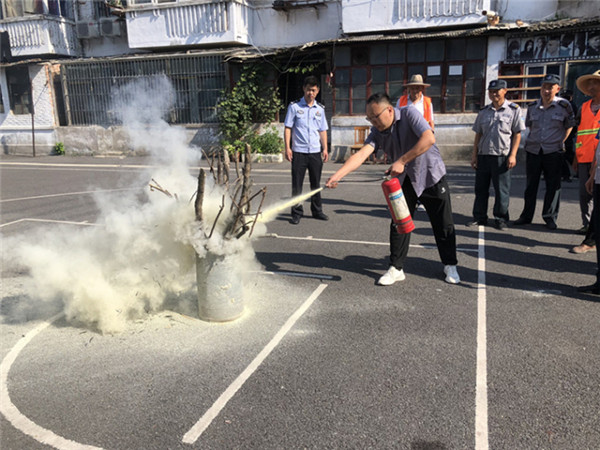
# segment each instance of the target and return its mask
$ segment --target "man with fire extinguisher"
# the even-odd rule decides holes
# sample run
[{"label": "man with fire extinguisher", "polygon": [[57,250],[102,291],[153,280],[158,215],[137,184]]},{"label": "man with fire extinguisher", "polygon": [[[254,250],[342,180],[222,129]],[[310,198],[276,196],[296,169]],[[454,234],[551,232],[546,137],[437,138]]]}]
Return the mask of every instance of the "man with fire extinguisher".
[{"label": "man with fire extinguisher", "polygon": [[[326,181],[326,187],[335,188],[341,179],[362,165],[372,153],[381,149],[393,163],[386,173],[390,176],[399,178],[410,214],[414,213],[418,201],[425,207],[430,220],[441,260],[444,265],[445,281],[455,285],[461,281],[457,271],[456,236],[453,220],[449,188],[445,177],[446,171],[445,166],[435,142],[434,134],[424,118],[415,108],[405,107],[398,109],[394,108],[387,93],[376,93],[367,100],[366,113],[367,119],[373,126],[362,148],[350,157],[338,171]],[[392,222],[390,228],[390,268],[377,282],[381,285],[391,285],[406,278],[403,269],[410,242],[410,233],[402,233],[398,231],[396,223]]]}]

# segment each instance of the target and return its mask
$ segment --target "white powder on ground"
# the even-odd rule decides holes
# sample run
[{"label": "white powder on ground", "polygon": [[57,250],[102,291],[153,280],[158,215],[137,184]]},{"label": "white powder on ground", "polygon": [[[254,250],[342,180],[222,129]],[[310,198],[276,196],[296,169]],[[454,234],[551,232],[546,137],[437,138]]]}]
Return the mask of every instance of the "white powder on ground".
[{"label": "white powder on ground", "polygon": [[[20,306],[20,314],[27,316],[29,311],[62,308],[69,322],[86,326],[108,334],[123,331],[129,321],[162,310],[166,303],[181,302],[188,304],[184,311],[189,313],[189,302],[195,303],[196,274],[194,248],[202,258],[207,251],[235,258],[234,266],[240,270],[230,276],[243,276],[246,271],[259,269],[249,237],[226,240],[222,234],[230,209],[227,203],[211,239],[207,239],[220,207],[223,193],[208,174],[203,206],[203,229],[195,220],[193,196],[197,188],[197,179],[188,172],[190,165],[198,163],[200,154],[187,145],[185,131],[181,128],[169,126],[162,118],[176,96],[166,77],[153,77],[131,84],[117,92],[114,110],[119,113],[134,149],[142,149],[151,154],[156,167],[130,182],[132,187],[139,187],[139,191],[122,191],[118,194],[98,194],[93,197],[100,211],[97,221],[101,226],[88,228],[60,227],[46,228],[33,235],[23,236],[6,242],[6,248],[16,264],[28,271],[24,286],[28,296]],[[150,192],[148,184],[153,179],[172,194],[177,194],[178,201],[158,191]],[[266,230],[263,226],[255,229],[253,238]]]}]

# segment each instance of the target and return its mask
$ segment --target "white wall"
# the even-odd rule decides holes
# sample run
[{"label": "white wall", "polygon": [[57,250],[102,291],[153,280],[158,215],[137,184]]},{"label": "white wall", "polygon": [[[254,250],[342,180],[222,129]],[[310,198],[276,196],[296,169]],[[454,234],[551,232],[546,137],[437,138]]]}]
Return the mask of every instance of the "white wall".
[{"label": "white wall", "polygon": [[251,44],[256,46],[273,47],[281,47],[301,45],[311,42],[334,39],[340,36],[341,28],[341,10],[339,2],[330,2],[323,6],[313,8],[309,7],[292,10],[287,12],[274,10],[271,6],[257,6],[254,10],[254,18],[251,36]]},{"label": "white wall", "polygon": [[402,32],[408,29],[414,30],[429,28],[485,23],[487,19],[480,12],[489,9],[490,0],[373,0],[367,1],[341,0],[343,13],[343,30],[347,33],[375,32],[396,30]]},{"label": "white wall", "polygon": [[[46,154],[50,153],[55,143],[54,130],[55,121],[54,116],[51,84],[46,71],[47,66],[41,65],[31,65],[29,69],[32,82],[34,105],[34,119],[36,154]],[[22,114],[16,115],[11,112],[8,103],[8,93],[4,68],[0,70],[0,80],[6,113],[0,115],[0,149],[5,153],[32,154],[32,123],[31,114]]]},{"label": "white wall", "polygon": [[496,5],[497,11],[502,18],[502,22],[512,21],[519,19],[526,21],[535,21],[550,20],[555,18],[578,17],[591,17],[600,15],[600,8],[598,0],[565,0],[561,1],[557,0],[497,0]]}]

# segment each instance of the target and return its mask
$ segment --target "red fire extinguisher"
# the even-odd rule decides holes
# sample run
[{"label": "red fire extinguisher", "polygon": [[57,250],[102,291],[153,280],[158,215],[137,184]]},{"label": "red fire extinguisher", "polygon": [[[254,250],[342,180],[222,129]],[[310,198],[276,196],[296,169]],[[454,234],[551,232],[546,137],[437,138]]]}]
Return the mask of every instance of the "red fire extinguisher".
[{"label": "red fire extinguisher", "polygon": [[392,220],[396,226],[398,233],[405,234],[413,231],[415,227],[412,219],[398,178],[394,177],[392,178],[387,178],[382,184],[382,188],[387,201],[389,210],[392,216]]}]

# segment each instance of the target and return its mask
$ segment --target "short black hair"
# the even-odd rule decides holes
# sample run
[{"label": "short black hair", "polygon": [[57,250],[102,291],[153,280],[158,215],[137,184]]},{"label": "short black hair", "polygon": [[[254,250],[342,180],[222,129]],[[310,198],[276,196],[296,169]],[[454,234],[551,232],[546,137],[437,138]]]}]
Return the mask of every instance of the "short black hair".
[{"label": "short black hair", "polygon": [[310,87],[315,86],[319,87],[319,81],[317,77],[315,76],[308,76],[304,79],[303,86],[303,87],[310,86]]},{"label": "short black hair", "polygon": [[384,104],[388,105],[393,106],[390,98],[388,94],[384,92],[383,93],[379,92],[378,93],[372,94],[367,100],[367,105],[374,103],[379,104]]}]

